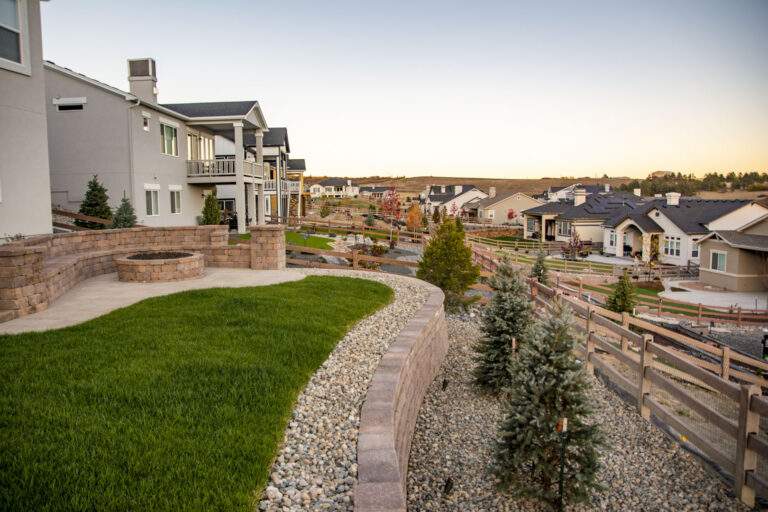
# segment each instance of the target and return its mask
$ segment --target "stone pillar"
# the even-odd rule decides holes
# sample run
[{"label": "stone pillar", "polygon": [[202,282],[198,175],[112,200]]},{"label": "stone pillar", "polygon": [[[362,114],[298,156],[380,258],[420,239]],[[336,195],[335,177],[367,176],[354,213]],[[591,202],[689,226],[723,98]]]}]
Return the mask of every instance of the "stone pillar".
[{"label": "stone pillar", "polygon": [[250,244],[250,268],[260,270],[277,270],[284,269],[286,265],[286,257],[285,230],[283,225],[277,224],[272,225],[261,225],[250,228],[251,237]]},{"label": "stone pillar", "polygon": [[243,122],[233,122],[234,132],[234,141],[236,182],[235,187],[235,203],[237,218],[237,227],[238,233],[243,234],[247,233],[246,220],[246,196],[244,174],[244,156],[243,133]]},{"label": "stone pillar", "polygon": [[[5,247],[0,246],[0,322],[40,311],[47,308],[49,300],[49,289],[44,281],[43,262],[45,252],[43,248],[15,246],[12,243]],[[57,282],[53,287],[60,287]]]},{"label": "stone pillar", "polygon": [[255,192],[255,185],[252,183],[245,183],[247,207],[250,218],[249,226],[256,225],[257,221],[256,201]]},{"label": "stone pillar", "polygon": [[646,263],[650,261],[651,251],[651,239],[652,235],[644,233],[642,236],[642,261]]},{"label": "stone pillar", "polygon": [[276,170],[275,174],[276,186],[277,210],[278,223],[284,222],[282,218],[281,218],[284,214],[282,206],[282,188],[281,171],[282,167],[281,156],[279,154],[275,161],[276,165]]},{"label": "stone pillar", "polygon": [[256,219],[257,225],[265,225],[265,205],[264,182],[256,185],[257,189],[258,199],[257,211],[257,215]]},{"label": "stone pillar", "polygon": [[615,252],[615,256],[619,257],[623,257],[623,250],[624,240],[623,242],[624,235],[624,231],[616,228],[615,233],[615,247],[614,245]]}]

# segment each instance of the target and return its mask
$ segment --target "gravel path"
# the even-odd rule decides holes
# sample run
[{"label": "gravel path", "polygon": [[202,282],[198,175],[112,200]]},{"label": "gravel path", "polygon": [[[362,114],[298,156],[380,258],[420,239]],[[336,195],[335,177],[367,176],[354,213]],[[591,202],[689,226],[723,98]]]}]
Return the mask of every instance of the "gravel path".
[{"label": "gravel path", "polygon": [[[479,393],[471,381],[471,370],[474,365],[472,346],[480,337],[479,324],[476,318],[449,316],[448,325],[451,346],[440,373],[430,388],[421,409],[411,450],[408,484],[409,510],[425,511],[524,511],[547,510],[537,503],[513,499],[496,488],[489,466],[493,459],[498,426],[503,418],[503,404],[501,400]],[[602,426],[610,448],[604,453],[600,479],[606,489],[594,496],[592,502],[568,510],[647,511],[747,511],[719,479],[703,467],[697,459],[637,415],[635,409],[627,405],[598,381],[593,379],[592,397],[595,403],[596,421]]]},{"label": "gravel path", "polygon": [[382,355],[427,298],[428,290],[424,284],[416,280],[392,275],[355,271],[333,271],[318,269],[300,269],[303,274],[362,277],[382,282],[395,290],[395,298],[391,304],[355,325],[339,343],[326,361],[317,371],[299,397],[290,422],[285,432],[281,451],[271,470],[270,482],[259,504],[259,509],[271,511],[315,510],[352,510],[352,490],[357,478],[356,449],[360,410],[371,378]]}]

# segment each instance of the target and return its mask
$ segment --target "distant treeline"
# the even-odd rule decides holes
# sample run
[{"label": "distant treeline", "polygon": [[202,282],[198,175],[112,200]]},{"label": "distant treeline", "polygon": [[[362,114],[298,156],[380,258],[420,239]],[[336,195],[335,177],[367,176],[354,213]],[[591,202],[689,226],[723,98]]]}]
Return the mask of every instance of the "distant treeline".
[{"label": "distant treeline", "polygon": [[702,178],[698,178],[691,174],[687,175],[670,173],[662,176],[652,176],[642,180],[634,180],[619,187],[621,191],[632,191],[636,188],[640,188],[643,195],[648,196],[656,194],[664,194],[668,192],[678,192],[684,195],[693,195],[699,191],[746,190],[753,191],[768,190],[768,173],[760,173],[756,172],[740,173],[730,172],[726,174],[714,173],[707,174]]}]

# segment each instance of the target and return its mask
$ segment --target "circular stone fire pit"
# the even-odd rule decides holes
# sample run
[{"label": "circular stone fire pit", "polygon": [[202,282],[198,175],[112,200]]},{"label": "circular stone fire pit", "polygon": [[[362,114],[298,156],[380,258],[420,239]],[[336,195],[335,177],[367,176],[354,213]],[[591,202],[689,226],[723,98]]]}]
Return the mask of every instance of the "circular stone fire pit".
[{"label": "circular stone fire pit", "polygon": [[146,251],[115,258],[115,263],[120,281],[140,282],[156,282],[181,280],[202,277],[204,268],[204,259],[203,254],[186,252]]}]

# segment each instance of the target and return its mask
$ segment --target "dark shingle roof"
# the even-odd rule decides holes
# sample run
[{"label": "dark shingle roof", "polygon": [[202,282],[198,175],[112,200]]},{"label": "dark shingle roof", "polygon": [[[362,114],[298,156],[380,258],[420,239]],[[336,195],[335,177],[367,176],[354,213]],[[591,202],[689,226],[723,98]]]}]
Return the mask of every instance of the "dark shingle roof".
[{"label": "dark shingle roof", "polygon": [[763,252],[768,252],[768,236],[762,235],[745,234],[738,231],[716,231],[715,234],[732,247],[753,250]]},{"label": "dark shingle roof", "polygon": [[288,170],[299,171],[299,170],[304,171],[306,170],[306,166],[305,159],[288,159]]},{"label": "dark shingle roof", "polygon": [[287,128],[283,127],[270,127],[269,130],[264,133],[263,140],[263,146],[281,146],[283,145],[288,146],[288,137]]},{"label": "dark shingle roof", "polygon": [[653,208],[657,208],[661,212],[683,231],[688,234],[708,233],[707,224],[750,203],[750,200],[711,200],[695,198],[681,198],[677,206],[668,206],[665,199],[657,199]]},{"label": "dark shingle roof", "polygon": [[390,187],[382,186],[360,186],[360,192],[367,192],[378,193],[376,192],[382,193],[391,190],[391,188]]},{"label": "dark shingle roof", "polygon": [[[345,178],[328,178],[317,183],[322,186],[346,186],[348,180]],[[354,186],[354,182],[351,184]]]},{"label": "dark shingle roof", "polygon": [[557,201],[555,202],[548,202],[542,205],[537,206],[526,210],[522,213],[539,215],[544,214],[560,214],[568,209],[573,207],[573,201]]},{"label": "dark shingle roof", "polygon": [[[432,202],[445,203],[458,196],[469,191],[478,188],[474,185],[470,184],[465,184],[461,185],[446,185],[444,194],[442,191],[442,186],[438,185],[432,185],[429,192],[428,199]],[[458,186],[462,187],[460,192],[456,192],[456,187]]]},{"label": "dark shingle roof", "polygon": [[587,196],[585,202],[580,205],[572,207],[562,212],[559,217],[566,220],[587,219],[602,220],[606,220],[614,216],[623,211],[631,211],[637,205],[643,202],[643,198],[626,193],[615,193],[606,195],[592,194]]},{"label": "dark shingle roof", "polygon": [[245,116],[258,103],[255,99],[245,101],[209,102],[191,103],[160,104],[164,107],[179,113],[188,117],[222,117]]},{"label": "dark shingle roof", "polygon": [[477,200],[475,204],[473,201],[472,207],[484,208],[491,205],[504,200],[518,193],[519,192],[507,192],[505,193],[498,194],[493,197],[488,197]]}]

